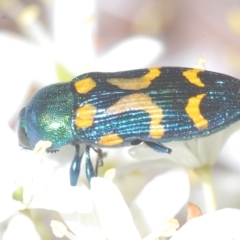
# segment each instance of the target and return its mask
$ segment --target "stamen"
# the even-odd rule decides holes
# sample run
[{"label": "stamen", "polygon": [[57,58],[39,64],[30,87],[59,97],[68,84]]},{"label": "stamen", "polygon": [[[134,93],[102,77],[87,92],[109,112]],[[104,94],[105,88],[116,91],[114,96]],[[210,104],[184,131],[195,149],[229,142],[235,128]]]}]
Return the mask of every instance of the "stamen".
[{"label": "stamen", "polygon": [[69,239],[72,240],[78,240],[78,239],[75,235],[68,231],[66,226],[60,222],[58,221],[52,220],[50,224],[50,225],[52,228],[52,230],[55,236],[61,238],[65,236]]},{"label": "stamen", "polygon": [[35,146],[34,150],[33,150],[35,154],[39,154],[43,153],[46,149],[52,146],[52,142],[48,141],[44,141],[40,140]]},{"label": "stamen", "polygon": [[104,178],[112,182],[116,174],[116,169],[114,168],[107,170],[104,175]]}]

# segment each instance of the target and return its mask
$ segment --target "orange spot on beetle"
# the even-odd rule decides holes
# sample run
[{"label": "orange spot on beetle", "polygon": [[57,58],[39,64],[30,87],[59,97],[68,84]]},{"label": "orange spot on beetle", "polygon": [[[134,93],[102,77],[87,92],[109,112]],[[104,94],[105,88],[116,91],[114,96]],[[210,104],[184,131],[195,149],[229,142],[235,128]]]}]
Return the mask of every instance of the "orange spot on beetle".
[{"label": "orange spot on beetle", "polygon": [[94,119],[95,116],[97,111],[96,107],[90,104],[85,104],[85,105],[81,107],[76,110],[75,125],[80,128],[89,127],[91,127],[93,125]]},{"label": "orange spot on beetle", "polygon": [[99,141],[99,144],[106,146],[111,146],[121,144],[123,141],[123,139],[116,134],[114,132],[113,134],[109,134],[101,137]]},{"label": "orange spot on beetle", "polygon": [[200,94],[190,98],[186,107],[185,106],[185,110],[189,117],[194,123],[196,127],[196,128],[200,129],[205,128],[208,126],[208,121],[202,115],[200,111],[200,104],[202,100],[206,94]]},{"label": "orange spot on beetle", "polygon": [[96,83],[92,78],[85,78],[87,79],[83,79],[78,81],[74,84],[75,88],[78,93],[85,94],[92,90],[92,89],[96,87],[97,84]]},{"label": "orange spot on beetle", "polygon": [[199,71],[200,72],[204,72],[204,70],[200,69],[190,69],[188,70],[187,70],[183,72],[183,76],[186,77],[187,80],[191,83],[195,85],[200,87],[204,87],[205,85],[198,76]]},{"label": "orange spot on beetle", "polygon": [[160,69],[156,68],[151,68],[150,67],[149,72],[142,76],[137,78],[112,78],[107,80],[107,82],[120,88],[120,89],[129,90],[136,90],[145,89],[149,87],[153,80],[160,76],[161,72]]}]

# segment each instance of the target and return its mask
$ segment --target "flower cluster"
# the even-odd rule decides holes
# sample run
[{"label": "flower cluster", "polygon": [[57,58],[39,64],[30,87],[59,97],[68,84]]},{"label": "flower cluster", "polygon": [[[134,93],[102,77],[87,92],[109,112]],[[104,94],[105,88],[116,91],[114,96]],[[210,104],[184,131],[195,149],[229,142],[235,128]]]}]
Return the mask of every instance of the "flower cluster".
[{"label": "flower cluster", "polygon": [[[0,27],[1,98],[2,117],[0,126],[2,135],[0,169],[0,189],[1,193],[0,206],[0,238],[4,240],[19,238],[38,240],[65,236],[65,239],[77,239],[116,240],[121,239],[152,240],[168,236],[171,240],[220,239],[240,239],[239,226],[240,219],[239,190],[240,175],[239,150],[240,130],[239,122],[213,135],[184,142],[168,142],[166,146],[175,150],[169,155],[155,152],[143,144],[130,148],[108,150],[98,177],[93,177],[89,186],[83,172],[76,188],[69,185],[69,168],[74,154],[72,146],[62,147],[58,153],[50,155],[44,151],[34,152],[19,150],[15,132],[18,112],[26,103],[34,92],[42,86],[60,81],[68,81],[80,74],[92,71],[117,71],[164,65],[176,66],[201,67],[234,75],[239,76],[239,17],[240,5],[236,6],[234,0],[223,0],[212,5],[203,1],[180,3],[174,0],[166,1],[151,0],[146,2],[135,0],[130,1],[92,0],[61,0],[53,1],[35,0],[27,5],[21,0],[1,0],[0,5],[1,22]],[[42,145],[37,149],[44,150]]]}]

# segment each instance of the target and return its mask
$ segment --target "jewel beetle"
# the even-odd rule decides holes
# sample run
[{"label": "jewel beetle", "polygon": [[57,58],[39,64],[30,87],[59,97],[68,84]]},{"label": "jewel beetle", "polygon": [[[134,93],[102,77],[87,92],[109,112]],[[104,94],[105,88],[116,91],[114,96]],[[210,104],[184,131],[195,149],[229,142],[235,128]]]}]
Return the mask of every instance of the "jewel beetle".
[{"label": "jewel beetle", "polygon": [[81,75],[66,83],[58,83],[45,87],[37,92],[19,114],[19,125],[18,134],[20,146],[26,149],[33,149],[38,140],[47,140],[52,142],[52,146],[46,150],[52,152],[67,144],[75,145],[76,151],[70,170],[70,185],[76,185],[79,176],[81,159],[83,154],[80,155],[80,144],[85,144],[86,166],[86,174],[89,181],[95,174],[89,154],[90,147],[97,151],[101,164],[102,156],[101,148],[108,147],[119,147],[139,144],[143,142],[148,146],[156,151],[167,153],[172,151],[162,143],[170,141],[184,141],[192,138],[207,136],[225,128],[240,119],[240,81],[233,77],[223,74],[198,69],[175,67],[163,67],[116,72],[94,72]]}]

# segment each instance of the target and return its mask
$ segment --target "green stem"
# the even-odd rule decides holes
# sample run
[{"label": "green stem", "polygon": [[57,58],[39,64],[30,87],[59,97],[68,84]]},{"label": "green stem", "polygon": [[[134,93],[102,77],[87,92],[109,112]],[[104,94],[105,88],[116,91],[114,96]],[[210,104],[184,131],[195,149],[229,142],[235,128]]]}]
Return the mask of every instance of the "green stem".
[{"label": "green stem", "polygon": [[217,209],[217,205],[215,193],[213,183],[212,174],[212,170],[211,166],[205,166],[198,169],[196,169],[193,171],[197,174],[201,181],[203,193],[205,199],[206,209],[207,213],[218,210]]}]

